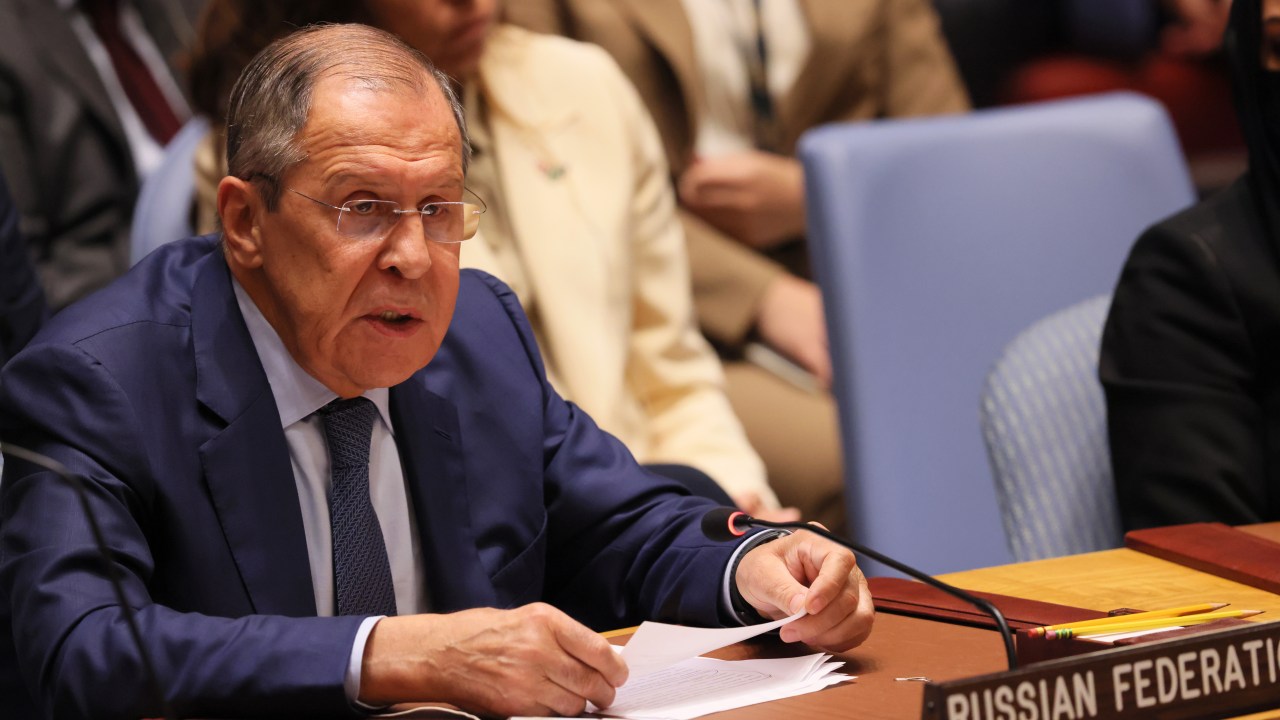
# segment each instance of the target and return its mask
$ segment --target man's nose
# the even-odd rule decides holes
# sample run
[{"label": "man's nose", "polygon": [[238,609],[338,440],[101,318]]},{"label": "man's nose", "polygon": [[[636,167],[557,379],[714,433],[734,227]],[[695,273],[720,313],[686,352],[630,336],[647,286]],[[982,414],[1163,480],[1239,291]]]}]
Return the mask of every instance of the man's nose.
[{"label": "man's nose", "polygon": [[431,241],[427,239],[424,226],[424,219],[418,211],[401,214],[384,242],[385,246],[381,258],[381,267],[394,272],[409,279],[417,279],[426,273],[432,265],[430,250]]}]

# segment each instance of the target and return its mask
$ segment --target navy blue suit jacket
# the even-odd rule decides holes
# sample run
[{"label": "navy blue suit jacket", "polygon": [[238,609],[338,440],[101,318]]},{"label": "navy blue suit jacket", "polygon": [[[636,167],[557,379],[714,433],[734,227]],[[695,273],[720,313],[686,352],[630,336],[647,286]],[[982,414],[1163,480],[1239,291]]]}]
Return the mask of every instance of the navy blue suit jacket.
[{"label": "navy blue suit jacket", "polygon": [[[88,479],[93,509],[103,524],[164,687],[181,715],[350,715],[341,683],[360,618],[316,618],[301,513],[277,407],[238,309],[221,249],[212,236],[167,245],[103,291],[59,314],[0,375],[0,437],[53,456]],[[624,447],[548,386],[531,333],[514,294],[491,276],[464,270],[456,313],[442,348],[429,366],[390,391],[393,424],[424,552],[431,605],[440,613],[478,606],[508,608],[543,599],[599,629],[653,618],[707,625],[722,622],[718,588],[731,548],[704,540],[697,524],[710,504],[642,471]],[[0,487],[0,713],[4,718],[155,715],[140,666],[74,495],[63,481],[10,457]]]}]

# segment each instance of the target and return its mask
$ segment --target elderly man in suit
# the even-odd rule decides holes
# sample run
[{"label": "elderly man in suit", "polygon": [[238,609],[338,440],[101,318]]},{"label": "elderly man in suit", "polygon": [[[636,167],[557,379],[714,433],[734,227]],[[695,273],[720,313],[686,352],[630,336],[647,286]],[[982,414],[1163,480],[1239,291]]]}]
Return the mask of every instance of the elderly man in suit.
[{"label": "elderly man in suit", "polygon": [[[550,389],[519,303],[501,283],[480,272],[458,270],[458,244],[475,232],[475,207],[463,202],[467,145],[461,107],[441,73],[391,35],[362,25],[316,27],[273,43],[248,66],[233,92],[228,119],[228,173],[217,194],[224,234],[169,244],[95,297],[62,312],[0,375],[0,435],[53,456],[86,479],[88,503],[101,524],[160,687],[181,716],[279,715],[338,716],[399,702],[443,701],[486,714],[577,714],[588,701],[608,705],[627,668],[591,630],[652,617],[709,625],[808,611],[782,637],[838,650],[858,644],[871,629],[871,601],[851,553],[801,534],[722,546],[704,539],[697,525],[711,504],[642,471],[624,447]],[[0,489],[0,707],[5,717],[146,717],[158,712],[125,625],[73,492],[56,478],[10,455]]]}]

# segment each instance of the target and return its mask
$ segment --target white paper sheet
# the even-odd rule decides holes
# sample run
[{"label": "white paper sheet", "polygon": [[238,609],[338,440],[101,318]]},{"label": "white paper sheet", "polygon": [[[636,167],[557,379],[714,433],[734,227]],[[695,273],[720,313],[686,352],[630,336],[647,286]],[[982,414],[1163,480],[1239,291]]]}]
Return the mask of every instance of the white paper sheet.
[{"label": "white paper sheet", "polygon": [[727,628],[697,628],[653,622],[643,622],[622,650],[621,654],[629,669],[630,682],[656,671],[669,667],[684,660],[751,638],[782,626],[804,616],[804,611],[792,616],[764,624]]},{"label": "white paper sheet", "polygon": [[834,672],[842,663],[829,661],[831,655],[815,654],[796,658],[729,661],[697,657],[687,659],[673,666],[649,674],[638,680],[630,680],[618,690],[613,704],[604,710],[588,706],[588,710],[612,717],[642,719],[686,720],[707,714],[816,691],[833,684],[854,679]]}]

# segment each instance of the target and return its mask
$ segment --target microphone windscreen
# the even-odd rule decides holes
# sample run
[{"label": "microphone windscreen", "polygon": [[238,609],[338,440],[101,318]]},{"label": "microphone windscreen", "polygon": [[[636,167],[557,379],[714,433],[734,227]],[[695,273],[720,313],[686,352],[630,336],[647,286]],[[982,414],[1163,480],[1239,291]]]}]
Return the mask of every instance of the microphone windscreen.
[{"label": "microphone windscreen", "polygon": [[746,530],[738,530],[733,523],[737,516],[744,514],[734,508],[720,507],[708,511],[704,516],[701,523],[702,532],[707,538],[717,541],[730,541],[742,536]]}]

